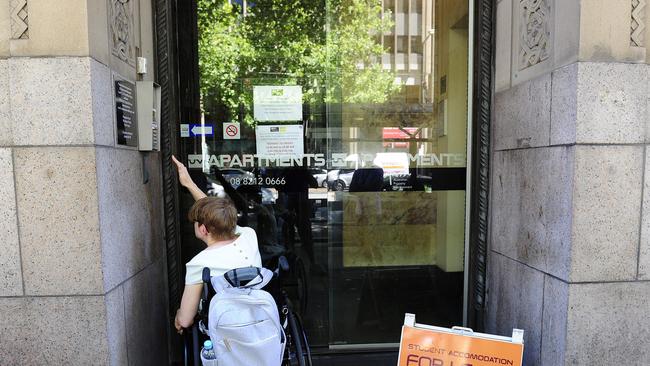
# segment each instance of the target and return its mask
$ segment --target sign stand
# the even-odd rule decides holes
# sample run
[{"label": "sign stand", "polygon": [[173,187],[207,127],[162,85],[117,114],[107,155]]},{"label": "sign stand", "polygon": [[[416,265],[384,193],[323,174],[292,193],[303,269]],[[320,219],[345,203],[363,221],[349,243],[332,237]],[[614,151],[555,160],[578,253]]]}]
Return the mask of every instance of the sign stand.
[{"label": "sign stand", "polygon": [[415,323],[415,314],[406,313],[401,337],[398,366],[418,366],[422,365],[441,366],[491,366],[498,365],[521,366],[523,357],[523,339],[524,331],[520,329],[513,329],[512,337],[507,337],[475,332],[471,328],[457,327],[447,328]]}]

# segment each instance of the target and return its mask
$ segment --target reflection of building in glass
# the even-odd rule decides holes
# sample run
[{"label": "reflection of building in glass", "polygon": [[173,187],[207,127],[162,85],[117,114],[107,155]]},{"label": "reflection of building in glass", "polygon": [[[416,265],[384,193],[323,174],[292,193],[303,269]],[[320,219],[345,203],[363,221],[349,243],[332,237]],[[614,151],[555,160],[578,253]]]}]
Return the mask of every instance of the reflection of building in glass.
[{"label": "reflection of building in glass", "polygon": [[434,95],[444,95],[447,90],[447,73],[448,63],[439,57],[445,57],[467,47],[466,43],[467,19],[467,7],[448,0],[382,0],[382,16],[391,18],[394,27],[377,39],[386,51],[377,62],[381,62],[383,69],[393,71],[396,75],[395,82],[403,85],[402,92],[395,98],[398,102],[432,104],[436,102]]},{"label": "reflection of building in glass", "polygon": [[434,59],[433,61],[435,8],[433,0],[382,0],[382,16],[391,16],[393,23],[393,28],[388,32],[384,33],[380,40],[386,51],[382,56],[381,62],[385,70],[393,70],[396,74],[395,82],[403,85],[401,99],[410,102],[433,103],[433,83]]},{"label": "reflection of building in glass", "polygon": [[[377,105],[348,104],[342,108],[343,132],[341,142],[344,151],[350,154],[361,154],[379,151],[399,152],[412,154],[445,153],[449,152],[463,154],[466,150],[467,112],[468,11],[468,4],[460,4],[455,0],[382,0],[382,16],[392,18],[392,28],[376,39],[385,49],[380,61],[383,69],[395,75],[395,83],[401,84],[401,92],[391,97],[388,103]],[[362,161],[359,166],[365,166]]]}]

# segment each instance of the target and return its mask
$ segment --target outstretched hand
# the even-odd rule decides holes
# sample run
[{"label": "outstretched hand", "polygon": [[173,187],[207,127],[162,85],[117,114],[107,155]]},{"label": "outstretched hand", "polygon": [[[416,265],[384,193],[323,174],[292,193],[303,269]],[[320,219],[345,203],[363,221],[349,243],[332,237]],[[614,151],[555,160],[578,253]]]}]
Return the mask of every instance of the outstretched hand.
[{"label": "outstretched hand", "polygon": [[180,184],[188,189],[194,199],[197,200],[207,196],[193,181],[185,165],[178,160],[172,154],[172,160],[175,165],[178,172],[179,180]]},{"label": "outstretched hand", "polygon": [[178,160],[172,154],[172,160],[176,167],[178,173],[179,179],[180,184],[185,187],[190,187],[193,183],[192,179],[191,178],[185,165]]}]

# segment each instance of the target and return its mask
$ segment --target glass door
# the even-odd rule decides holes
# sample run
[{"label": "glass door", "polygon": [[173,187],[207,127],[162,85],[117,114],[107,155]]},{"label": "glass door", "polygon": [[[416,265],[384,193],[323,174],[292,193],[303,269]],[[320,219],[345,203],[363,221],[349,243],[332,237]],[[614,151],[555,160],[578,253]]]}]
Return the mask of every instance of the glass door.
[{"label": "glass door", "polygon": [[[456,0],[197,0],[201,115],[195,120],[181,122],[181,155],[208,195],[229,196],[240,210],[240,224],[255,228],[264,262],[271,267],[279,254],[288,256],[292,270],[286,285],[299,310],[312,345],[321,349],[394,347],[398,342],[405,311],[417,314],[418,321],[443,326],[463,324],[468,102],[468,1]],[[193,238],[192,226],[184,222],[183,261],[187,261],[202,248]],[[180,195],[185,211],[191,203],[189,195]]]}]

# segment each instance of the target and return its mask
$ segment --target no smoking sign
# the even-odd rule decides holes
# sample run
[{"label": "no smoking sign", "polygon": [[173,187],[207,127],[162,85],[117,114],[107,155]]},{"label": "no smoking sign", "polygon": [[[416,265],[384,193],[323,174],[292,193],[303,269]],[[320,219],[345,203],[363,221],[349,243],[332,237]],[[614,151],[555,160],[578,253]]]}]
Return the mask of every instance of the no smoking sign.
[{"label": "no smoking sign", "polygon": [[223,125],[223,139],[226,140],[240,139],[240,123],[236,122],[225,122]]}]

